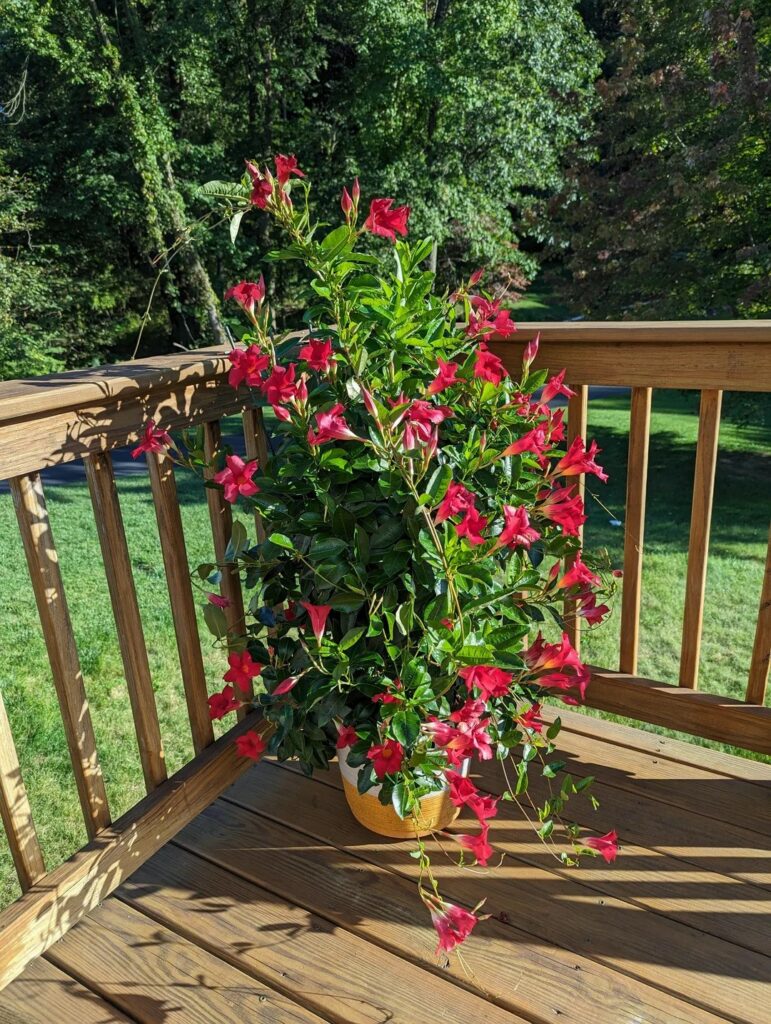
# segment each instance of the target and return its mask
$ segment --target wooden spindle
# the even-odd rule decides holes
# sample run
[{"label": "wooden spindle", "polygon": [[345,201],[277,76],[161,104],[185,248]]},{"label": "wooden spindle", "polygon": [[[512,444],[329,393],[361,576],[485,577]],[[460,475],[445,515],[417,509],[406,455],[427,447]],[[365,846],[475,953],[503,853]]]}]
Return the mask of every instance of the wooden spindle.
[{"label": "wooden spindle", "polygon": [[0,814],[22,891],[26,891],[46,873],[45,864],[35,828],[25,787],[22,779],[17,755],[4,703],[0,693]]},{"label": "wooden spindle", "polygon": [[[224,611],[230,637],[234,638],[245,635],[244,608],[240,581],[236,567],[225,565],[225,553],[231,537],[233,524],[232,509],[220,490],[213,488],[206,488],[207,501],[210,515],[216,560],[221,568],[222,576],[220,588],[221,595],[230,602]],[[211,463],[221,447],[221,430],[219,421],[212,421],[204,424],[204,448],[207,461]],[[210,468],[206,470],[206,478],[211,479],[217,470]],[[253,691],[250,683],[247,699]]]},{"label": "wooden spindle", "polygon": [[110,455],[105,452],[87,457],[84,461],[120,648],[135,728],[146,789],[149,793],[167,778],[164,754],[147,652],[134,583],[132,569]]},{"label": "wooden spindle", "polygon": [[148,451],[146,455],[172,614],[194,750],[198,753],[213,742],[214,736],[207,704],[207,688],[193,594],[189,573],[188,560],[172,462],[166,455]]},{"label": "wooden spindle", "polygon": [[647,387],[634,387],[631,394],[631,402],[625,516],[624,557],[623,566],[624,572],[621,613],[619,669],[623,672],[633,675],[637,674],[638,662],[643,552],[652,390]]},{"label": "wooden spindle", "polygon": [[722,390],[704,390],[701,394],[689,544],[679,682],[680,687],[697,689],[706,584],[707,564],[722,398]]},{"label": "wooden spindle", "polygon": [[[579,385],[574,388],[575,395],[568,399],[566,438],[568,449],[576,437],[580,437],[586,442],[588,418],[588,385]],[[565,612],[566,630],[573,646],[579,654],[581,637],[580,619],[577,613],[578,606],[576,601],[567,598],[565,602]],[[585,492],[585,479],[583,474],[576,478],[577,492],[583,500]],[[574,562],[574,557],[570,556],[564,562],[567,570]],[[583,527],[579,527],[579,542],[583,544]]]},{"label": "wooden spindle", "polygon": [[39,473],[14,478],[9,481],[55,687],[59,703],[87,834],[91,838],[110,824],[109,808],[78,656],[43,490]]},{"label": "wooden spindle", "polygon": [[[259,464],[260,468],[264,468],[269,458],[267,438],[265,430],[262,409],[258,408],[246,408],[243,413],[243,424],[246,454],[249,460],[256,459]],[[255,524],[257,539],[262,542],[266,535],[262,517],[259,510],[255,509]]]},{"label": "wooden spindle", "polygon": [[745,698],[748,703],[760,705],[764,704],[769,672],[769,663],[771,659],[771,528],[770,530],[759,611],[757,622],[747,689]]}]

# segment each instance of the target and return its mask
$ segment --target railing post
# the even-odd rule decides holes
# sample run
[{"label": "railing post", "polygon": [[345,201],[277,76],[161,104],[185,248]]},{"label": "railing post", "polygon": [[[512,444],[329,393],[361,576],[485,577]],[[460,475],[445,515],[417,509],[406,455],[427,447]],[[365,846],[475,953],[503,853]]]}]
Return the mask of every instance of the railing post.
[{"label": "railing post", "polygon": [[[579,385],[574,387],[575,395],[568,399],[568,412],[566,436],[568,448],[577,436],[586,441],[588,418],[588,394],[589,390],[587,385]],[[580,619],[577,613],[578,605],[576,601],[571,599],[566,599],[564,607],[564,615],[568,636],[575,650],[580,654],[581,638]],[[585,477],[582,473],[576,479],[577,492],[583,501],[585,494]],[[571,556],[565,559],[565,569],[569,568],[575,559]],[[583,544],[583,525],[579,529],[579,543]]]},{"label": "railing post", "polygon": [[627,470],[626,504],[624,518],[624,547],[619,670],[634,675],[637,671],[638,661],[642,574],[648,459],[652,388],[633,388],[631,396],[629,447]]},{"label": "railing post", "polygon": [[768,546],[757,622],[747,689],[745,698],[748,703],[760,705],[764,703],[769,671],[769,662],[771,658],[771,529],[770,527]]}]

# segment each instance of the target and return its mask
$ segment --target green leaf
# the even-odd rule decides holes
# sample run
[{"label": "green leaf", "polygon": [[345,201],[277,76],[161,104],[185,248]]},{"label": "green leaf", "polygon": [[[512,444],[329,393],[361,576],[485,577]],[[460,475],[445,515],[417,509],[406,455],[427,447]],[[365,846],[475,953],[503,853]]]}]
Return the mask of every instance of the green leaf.
[{"label": "green leaf", "polygon": [[403,782],[399,782],[394,785],[391,799],[393,807],[401,819],[408,817],[411,812],[413,802],[409,791]]},{"label": "green leaf", "polygon": [[228,630],[227,623],[223,609],[209,603],[204,606],[203,612],[206,625],[209,630],[215,637],[219,638],[226,637]]},{"label": "green leaf", "polygon": [[546,729],[546,735],[548,739],[555,739],[560,733],[562,726],[561,718],[557,717],[553,723]]},{"label": "green leaf", "polygon": [[364,634],[366,630],[366,626],[360,626],[349,629],[338,644],[339,649],[343,651],[353,647]]},{"label": "green leaf", "polygon": [[235,245],[236,240],[239,230],[241,221],[244,215],[248,211],[244,210],[239,210],[231,219],[229,228],[231,244]]},{"label": "green leaf", "polygon": [[269,539],[270,542],[276,546],[288,550],[294,550],[295,548],[294,542],[289,537],[284,534],[278,533],[271,533]]},{"label": "green leaf", "polygon": [[403,746],[408,747],[412,746],[418,738],[420,734],[420,718],[416,712],[412,711],[400,711],[393,715],[391,722],[391,731],[393,735]]},{"label": "green leaf", "polygon": [[549,838],[554,830],[554,820],[550,819],[545,822],[538,831],[538,835],[542,838],[545,839]]},{"label": "green leaf", "polygon": [[452,471],[449,465],[442,465],[437,468],[431,477],[428,484],[426,492],[430,499],[432,504],[436,504],[441,501],[445,495],[449,485],[452,480]]}]

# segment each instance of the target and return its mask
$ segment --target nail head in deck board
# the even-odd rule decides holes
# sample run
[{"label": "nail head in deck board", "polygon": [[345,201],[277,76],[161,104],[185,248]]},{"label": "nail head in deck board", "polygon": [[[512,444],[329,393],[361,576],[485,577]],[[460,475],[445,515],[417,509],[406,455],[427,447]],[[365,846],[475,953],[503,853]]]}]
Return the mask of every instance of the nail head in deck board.
[{"label": "nail head in deck board", "polygon": [[324,1024],[322,1019],[288,999],[265,982],[259,982],[171,930],[166,929],[115,898],[111,898],[82,921],[48,952],[48,958],[60,968],[86,981],[90,987],[128,1014],[135,1015],[145,1024],[236,1024]]},{"label": "nail head in deck board", "polygon": [[131,564],[110,454],[96,454],[85,459],[85,467],[126,680],[146,789],[150,792],[167,779],[165,760],[149,663]]},{"label": "nail head in deck board", "polygon": [[240,734],[260,724],[259,715],[251,714],[153,792],[66,862],[49,873],[18,900],[0,913],[0,989],[16,977],[33,958],[44,952],[78,920],[106,897],[127,877],[235,780],[251,763],[237,756],[233,740]]},{"label": "nail head in deck board", "polygon": [[109,808],[75,641],[41,480],[38,473],[13,479],[9,483],[25,553],[63,723],[87,834],[91,839],[110,822]]},{"label": "nail head in deck board", "polygon": [[[337,1024],[371,1024],[392,1020],[404,1024],[426,1024],[428,1020],[472,1021],[478,1018],[497,1024],[524,1024],[522,1018],[486,1002],[482,993],[475,994],[454,985],[298,906],[192,853],[178,848],[165,849],[120,891],[121,899],[193,941],[204,943],[234,965],[256,977],[269,979],[287,995]],[[208,914],[197,913],[190,894],[206,894],[211,903]],[[423,930],[428,950],[435,946],[435,932],[428,921]],[[241,830],[235,832],[241,842],[246,838]]]},{"label": "nail head in deck board", "polygon": [[[528,834],[541,857],[541,845],[525,821],[516,829],[516,810],[507,805],[491,823],[491,843],[509,855],[503,866],[488,873],[461,871],[444,856],[438,843],[426,840],[440,887],[448,898],[468,902],[479,898],[480,878],[490,907],[504,910],[513,924],[548,944],[561,946],[660,990],[671,993],[720,1016],[755,1024],[771,992],[771,959],[624,900],[601,894],[580,882],[580,873],[550,869],[520,858],[521,834]],[[304,810],[301,828],[307,839],[282,844],[283,878],[299,877],[302,861],[318,861],[320,842],[415,880],[420,869],[407,854],[413,845],[407,842],[383,844],[364,830],[347,815],[338,791],[285,768],[265,763],[254,775],[268,771],[285,776],[277,783],[259,782],[250,775],[239,781],[236,791],[241,809],[248,807],[291,828],[290,809],[302,804]],[[242,816],[241,836],[251,827],[253,844],[227,842],[234,832],[237,815],[222,816],[221,805],[228,797],[205,812],[206,826],[196,822],[176,840],[197,851],[218,846],[220,862],[245,874],[273,871],[276,845],[267,841],[261,861],[256,852],[263,843],[260,823],[250,826]],[[320,892],[319,867],[303,869],[317,879],[314,891]],[[187,841],[191,831],[197,832],[194,846]],[[694,961],[695,945],[699,950],[699,962]]]},{"label": "nail head in deck board", "polygon": [[166,454],[147,452],[147,460],[168,591],[194,749],[198,753],[213,742],[214,734],[207,702],[207,688],[184,534],[172,461]]}]

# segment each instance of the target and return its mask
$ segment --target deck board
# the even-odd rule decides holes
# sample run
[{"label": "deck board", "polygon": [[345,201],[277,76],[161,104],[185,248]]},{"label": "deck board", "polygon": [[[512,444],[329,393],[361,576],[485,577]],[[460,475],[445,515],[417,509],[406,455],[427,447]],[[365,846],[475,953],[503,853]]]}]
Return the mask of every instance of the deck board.
[{"label": "deck board", "polygon": [[[335,771],[309,781],[289,767],[265,762],[250,771],[29,968],[0,995],[0,1024],[59,1023],[207,1024],[211,1020],[289,1024],[421,1024],[430,1019],[497,1024],[535,1024],[568,1019],[589,1024],[760,1024],[771,1005],[771,857],[767,827],[771,817],[771,767],[708,752],[679,743],[568,712],[560,747],[574,776],[596,775],[601,811],[574,814],[586,827],[619,829],[624,851],[614,867],[595,861],[578,871],[564,870],[543,848],[512,804],[502,805],[490,839],[507,857],[493,871],[458,870],[433,841],[434,863],[446,895],[469,906],[485,895],[490,918],[479,925],[464,952],[466,965],[434,956],[435,935],[415,893],[416,862],[407,856],[410,844],[379,840],[359,827],[347,811]],[[499,768],[486,766],[479,776],[485,789],[501,790]]]}]

